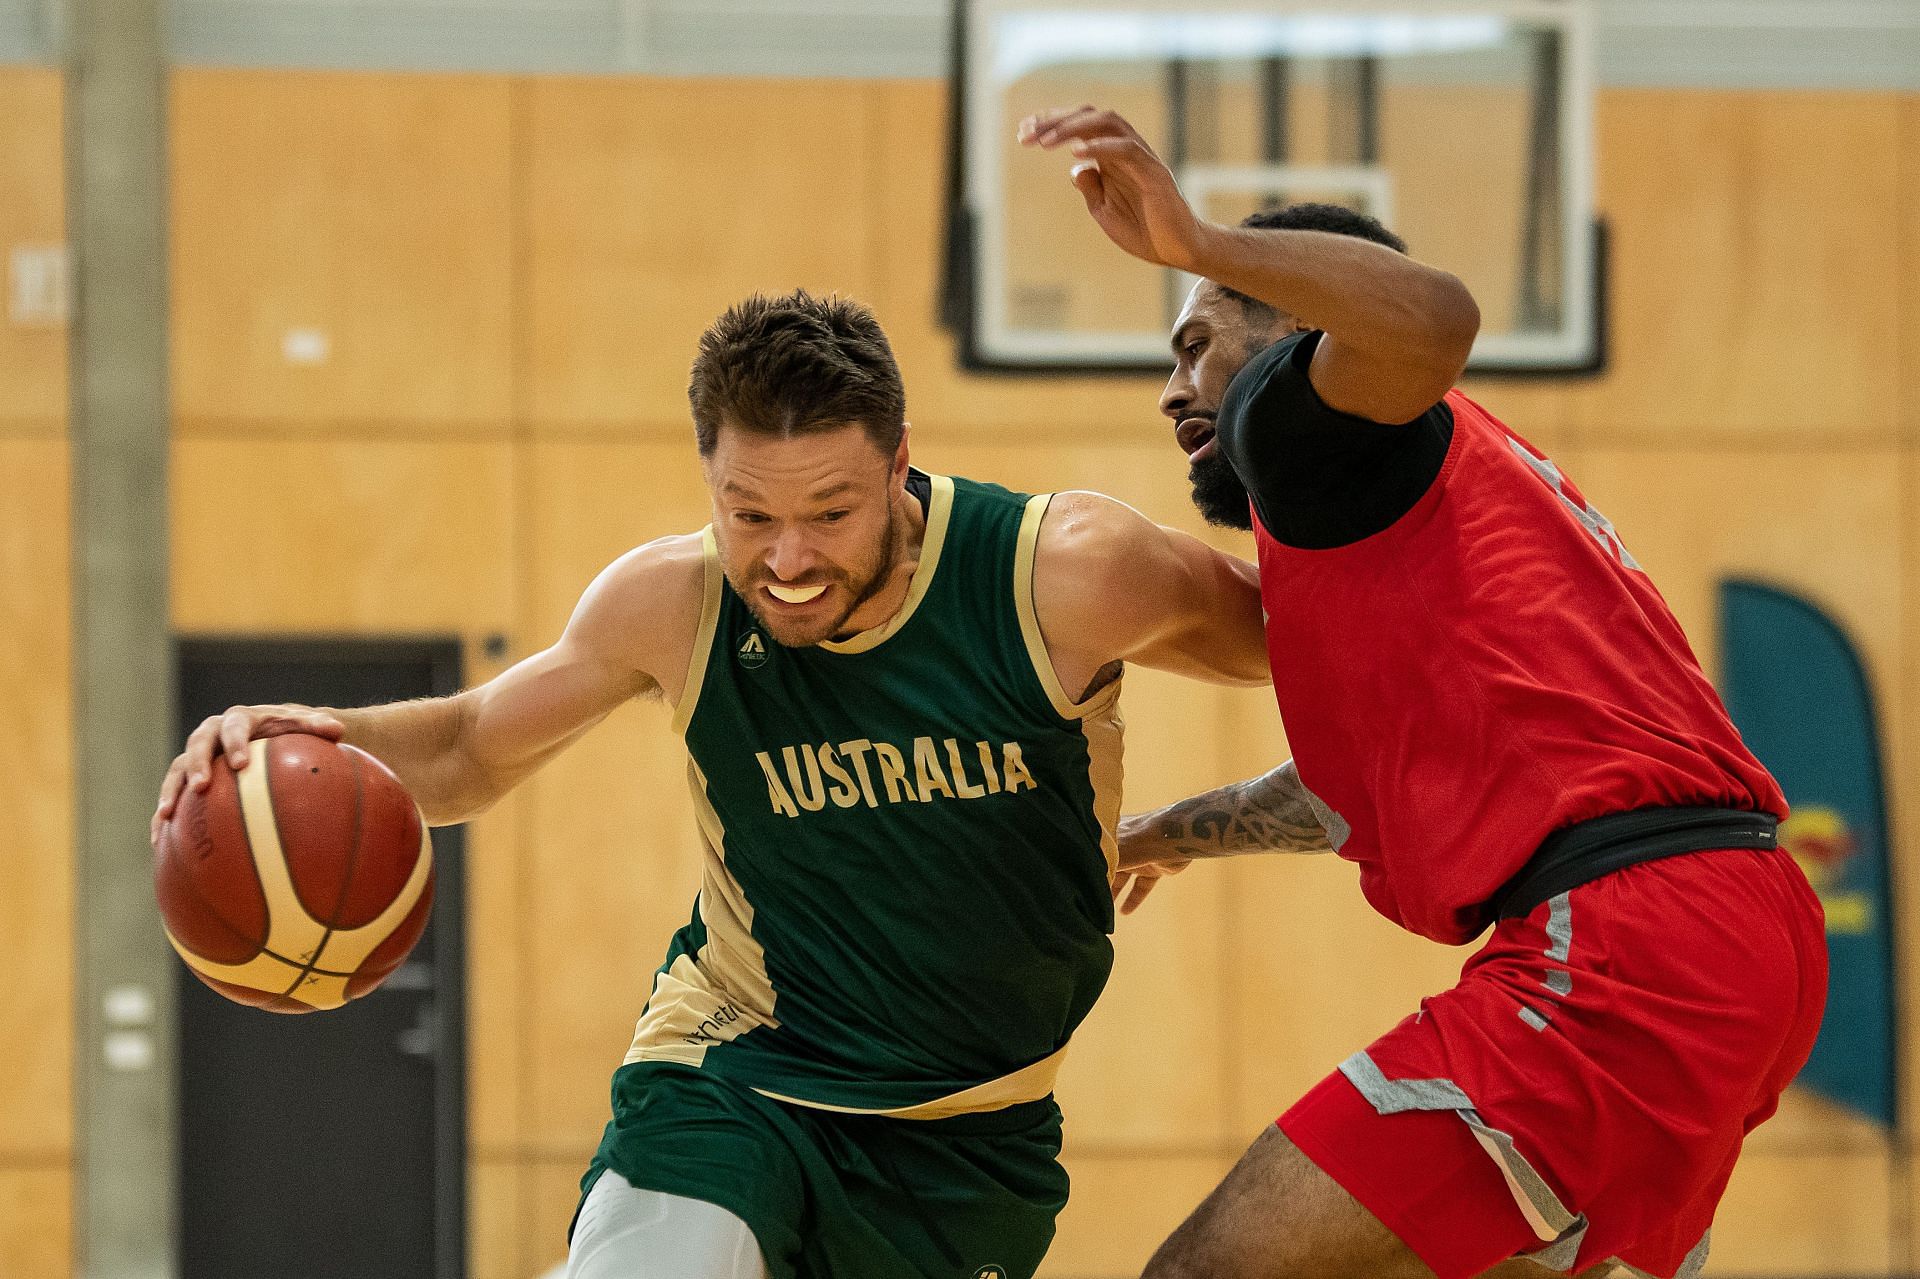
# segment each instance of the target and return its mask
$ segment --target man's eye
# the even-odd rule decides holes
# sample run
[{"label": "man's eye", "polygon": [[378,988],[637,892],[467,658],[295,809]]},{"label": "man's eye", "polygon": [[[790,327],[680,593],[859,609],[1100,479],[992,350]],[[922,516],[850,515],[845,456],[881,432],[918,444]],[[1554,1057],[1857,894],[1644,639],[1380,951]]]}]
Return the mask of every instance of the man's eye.
[{"label": "man's eye", "polygon": [[1200,340],[1189,344],[1185,349],[1185,353],[1189,359],[1197,359],[1204,348],[1206,344],[1204,340]]},{"label": "man's eye", "polygon": [[767,522],[768,517],[762,514],[751,512],[735,512],[734,519],[739,522],[749,524],[762,524]]},{"label": "man's eye", "polygon": [[823,522],[832,523],[836,523],[844,519],[851,512],[844,510],[838,510],[825,513],[819,517]]}]

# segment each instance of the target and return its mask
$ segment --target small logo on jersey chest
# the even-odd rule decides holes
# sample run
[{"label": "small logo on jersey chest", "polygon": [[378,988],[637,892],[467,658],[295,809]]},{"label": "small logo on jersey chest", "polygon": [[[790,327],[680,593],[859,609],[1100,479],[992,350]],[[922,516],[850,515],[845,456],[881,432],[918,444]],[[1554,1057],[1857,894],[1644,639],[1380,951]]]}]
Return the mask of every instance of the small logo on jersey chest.
[{"label": "small logo on jersey chest", "polygon": [[1006,1279],[1006,1273],[1001,1267],[994,1265],[980,1267],[973,1275],[971,1279]]},{"label": "small logo on jersey chest", "polygon": [[769,654],[765,640],[758,630],[753,630],[746,633],[737,647],[738,662],[746,669],[757,669],[767,662]]}]

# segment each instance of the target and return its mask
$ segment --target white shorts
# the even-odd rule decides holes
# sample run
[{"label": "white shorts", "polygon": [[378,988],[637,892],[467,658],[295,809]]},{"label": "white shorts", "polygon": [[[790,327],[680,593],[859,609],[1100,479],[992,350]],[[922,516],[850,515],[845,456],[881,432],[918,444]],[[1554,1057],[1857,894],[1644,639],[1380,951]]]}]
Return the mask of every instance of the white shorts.
[{"label": "white shorts", "polygon": [[564,1279],[766,1279],[767,1273],[758,1242],[746,1223],[727,1210],[701,1200],[636,1188],[611,1170],[602,1172],[582,1204],[572,1237]]}]

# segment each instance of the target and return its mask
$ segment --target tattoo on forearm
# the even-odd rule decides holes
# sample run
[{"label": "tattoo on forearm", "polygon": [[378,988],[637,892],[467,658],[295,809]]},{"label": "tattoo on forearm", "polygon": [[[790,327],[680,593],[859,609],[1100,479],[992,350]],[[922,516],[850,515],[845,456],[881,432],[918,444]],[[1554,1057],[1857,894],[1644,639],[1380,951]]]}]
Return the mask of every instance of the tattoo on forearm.
[{"label": "tattoo on forearm", "polygon": [[1164,844],[1169,855],[1204,858],[1267,852],[1331,852],[1330,843],[1314,812],[1291,760],[1269,773],[1185,800],[1140,818],[1149,836]]}]

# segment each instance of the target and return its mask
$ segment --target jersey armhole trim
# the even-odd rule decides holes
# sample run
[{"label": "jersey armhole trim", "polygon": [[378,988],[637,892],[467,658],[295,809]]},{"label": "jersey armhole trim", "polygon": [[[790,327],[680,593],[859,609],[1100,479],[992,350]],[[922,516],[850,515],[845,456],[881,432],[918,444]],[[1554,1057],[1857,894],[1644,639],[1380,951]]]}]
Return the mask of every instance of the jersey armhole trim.
[{"label": "jersey armhole trim", "polygon": [[702,691],[719,618],[724,576],[712,527],[708,526],[702,534],[704,580],[702,609],[680,697],[675,704],[671,727],[675,734],[684,736]]},{"label": "jersey armhole trim", "polygon": [[1053,494],[1037,494],[1027,501],[1018,533],[1014,569],[1014,595],[1020,627],[1032,668],[1055,713],[1067,721],[1080,721],[1117,697],[1122,680],[1116,679],[1101,687],[1084,701],[1075,702],[1060,683],[1037,618],[1033,589],[1038,537]]}]

